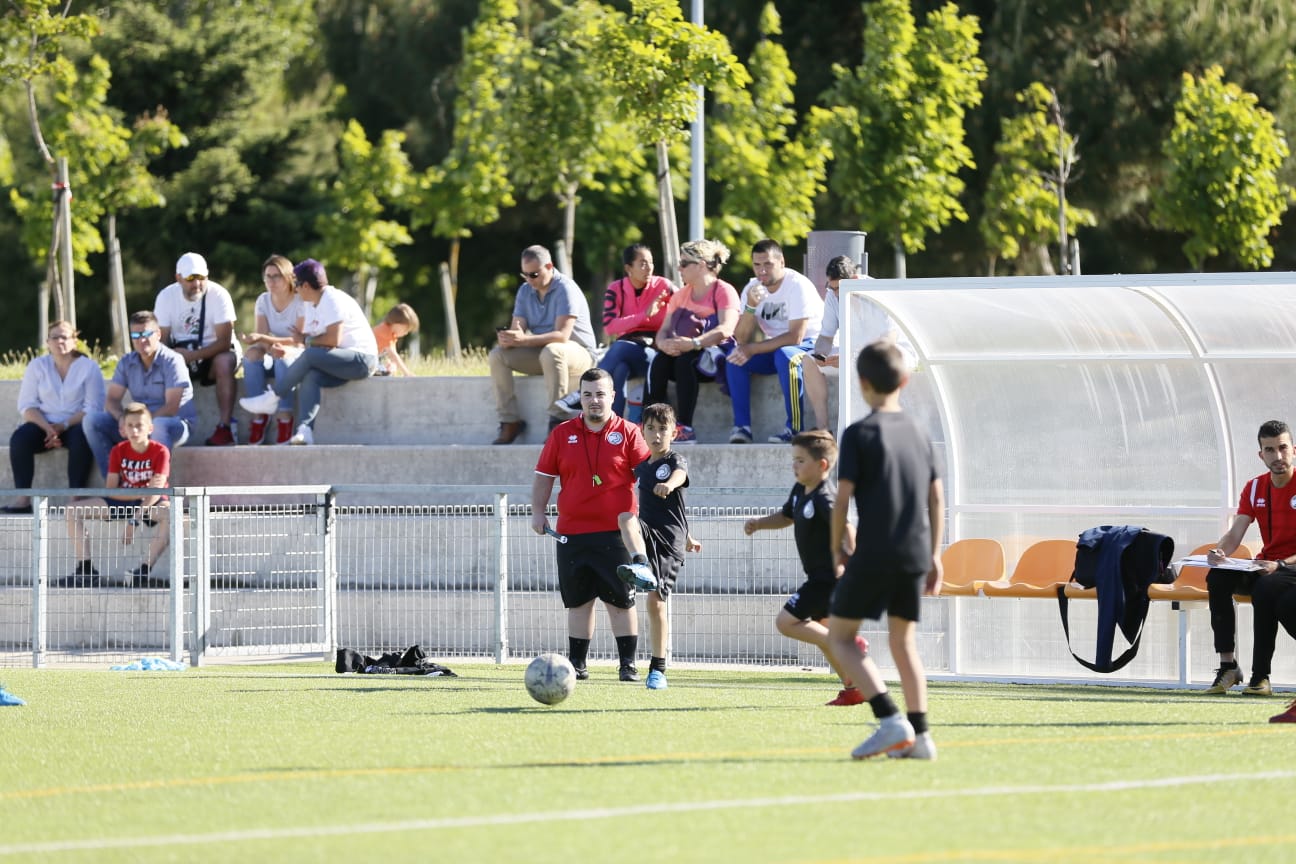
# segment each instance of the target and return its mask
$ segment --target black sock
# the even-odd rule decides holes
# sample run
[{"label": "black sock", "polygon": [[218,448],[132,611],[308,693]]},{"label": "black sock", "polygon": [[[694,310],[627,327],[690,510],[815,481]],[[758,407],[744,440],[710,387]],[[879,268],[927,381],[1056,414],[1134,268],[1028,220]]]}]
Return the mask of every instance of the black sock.
[{"label": "black sock", "polygon": [[646,555],[640,554],[636,554],[632,556],[632,563],[646,565],[650,563]]},{"label": "black sock", "polygon": [[621,666],[634,666],[637,650],[637,635],[617,636],[616,641],[619,660]]},{"label": "black sock", "polygon": [[1221,670],[1229,669],[1233,669],[1238,668],[1238,664],[1236,660],[1230,661],[1225,661],[1221,660]]},{"label": "black sock", "polygon": [[877,719],[881,720],[899,713],[899,709],[891,698],[889,693],[885,691],[876,695],[868,700],[874,714]]},{"label": "black sock", "polygon": [[664,657],[657,657],[655,656],[650,658],[650,664],[649,669],[664,672],[666,671],[666,661]]},{"label": "black sock", "polygon": [[569,637],[569,658],[573,666],[577,669],[586,669],[588,650],[592,640],[573,637]]},{"label": "black sock", "polygon": [[907,717],[916,734],[922,734],[928,731],[927,717],[926,712],[908,712]]}]

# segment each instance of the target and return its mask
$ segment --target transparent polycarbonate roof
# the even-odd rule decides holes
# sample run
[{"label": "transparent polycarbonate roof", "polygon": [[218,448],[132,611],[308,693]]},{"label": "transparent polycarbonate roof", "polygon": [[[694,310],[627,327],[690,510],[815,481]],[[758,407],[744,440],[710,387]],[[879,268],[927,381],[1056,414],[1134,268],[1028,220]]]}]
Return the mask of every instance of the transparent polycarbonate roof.
[{"label": "transparent polycarbonate roof", "polygon": [[[1175,537],[1181,552],[1218,539],[1235,508],[1242,481],[1263,472],[1255,438],[1260,423],[1273,418],[1296,423],[1296,273],[914,280],[853,280],[843,283],[843,351],[852,356],[876,334],[878,309],[888,314],[916,356],[916,367],[902,401],[932,438],[945,465],[950,540],[971,536],[998,536],[1018,551],[1034,539],[1069,537],[1098,524],[1139,524]],[[841,420],[848,423],[865,414],[852,364],[843,364]]]}]

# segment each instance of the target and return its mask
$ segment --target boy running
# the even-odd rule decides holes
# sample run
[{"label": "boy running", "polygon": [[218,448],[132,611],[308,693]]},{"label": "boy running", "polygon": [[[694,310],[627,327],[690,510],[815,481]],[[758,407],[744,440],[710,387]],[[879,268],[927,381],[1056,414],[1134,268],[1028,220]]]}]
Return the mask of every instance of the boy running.
[{"label": "boy running", "polygon": [[[836,445],[830,433],[820,430],[799,433],[792,438],[792,467],[796,482],[780,512],[746,520],[743,531],[749,536],[759,530],[775,530],[793,526],[796,546],[807,579],[788,599],[776,617],[775,626],[783,636],[817,646],[841,679],[843,687],[837,697],[826,704],[833,706],[857,705],[866,700],[826,649],[828,630],[824,622],[828,616],[830,599],[842,569],[834,559],[831,542],[831,516],[837,491],[830,474],[837,455]],[[862,646],[866,651],[867,643],[859,636]]]},{"label": "boy running", "polygon": [[[667,599],[674,587],[687,551],[698,552],[702,546],[689,535],[683,490],[689,484],[687,458],[671,448],[677,428],[674,410],[668,403],[656,403],[643,408],[642,431],[650,452],[650,458],[636,467],[639,516],[629,512],[620,514],[619,523],[623,541],[632,554],[632,564],[618,567],[618,576],[628,583],[648,591],[648,615],[652,652],[646,685],[648,689],[666,689],[666,651],[669,635]],[[644,567],[651,568],[655,589],[643,576]]]},{"label": "boy running", "polygon": [[[926,676],[916,649],[915,630],[922,594],[937,595],[943,578],[938,544],[943,533],[943,487],[929,439],[900,409],[900,389],[909,381],[903,356],[893,342],[877,341],[863,348],[856,363],[863,397],[874,413],[850,426],[843,435],[839,473],[839,496],[833,511],[831,547],[847,566],[832,598],[828,640],[829,649],[840,669],[858,683],[880,724],[874,733],[852,751],[852,758],[861,759],[885,753],[907,758],[936,759],[936,749],[927,727]],[[879,618],[888,615],[889,646],[900,677],[908,714],[900,714],[871,658],[854,641],[862,620]],[[853,496],[860,519],[854,539],[847,530],[847,512]]]}]

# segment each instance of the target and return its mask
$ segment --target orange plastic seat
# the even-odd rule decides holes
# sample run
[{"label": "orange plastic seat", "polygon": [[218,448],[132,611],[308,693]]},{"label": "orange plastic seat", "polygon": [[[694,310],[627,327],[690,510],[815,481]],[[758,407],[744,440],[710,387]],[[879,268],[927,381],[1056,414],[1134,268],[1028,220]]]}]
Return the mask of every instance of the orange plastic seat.
[{"label": "orange plastic seat", "polygon": [[983,585],[988,582],[1003,579],[1005,571],[1005,557],[1003,547],[997,540],[984,538],[966,538],[953,542],[942,554],[943,571],[944,575],[941,591],[941,596],[975,596],[980,593]]},{"label": "orange plastic seat", "polygon": [[[1174,582],[1169,584],[1153,584],[1149,586],[1148,595],[1150,600],[1160,600],[1190,602],[1207,600],[1208,595],[1205,580],[1210,568],[1186,565],[1181,568],[1178,576]],[[1240,558],[1250,558],[1254,555],[1244,543],[1237,548],[1231,557]],[[1216,546],[1211,543],[1197,547],[1191,554],[1196,555],[1205,555]]]},{"label": "orange plastic seat", "polygon": [[1075,540],[1052,539],[1037,542],[1025,550],[1014,569],[1010,580],[995,580],[982,585],[982,593],[990,597],[1050,598],[1056,597],[1057,586],[1067,584],[1074,569],[1077,544]]}]

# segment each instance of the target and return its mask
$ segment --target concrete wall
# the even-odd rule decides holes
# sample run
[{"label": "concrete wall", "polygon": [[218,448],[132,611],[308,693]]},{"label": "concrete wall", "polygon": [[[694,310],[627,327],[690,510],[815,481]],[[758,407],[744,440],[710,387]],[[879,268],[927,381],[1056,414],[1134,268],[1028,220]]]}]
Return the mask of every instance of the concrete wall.
[{"label": "concrete wall", "polygon": [[[547,421],[540,378],[516,377],[522,408],[532,424],[518,444],[491,447],[497,428],[490,380],[476,377],[374,378],[326,391],[313,447],[277,446],[209,448],[201,444],[216,421],[213,389],[197,389],[200,420],[195,439],[174,454],[175,483],[182,485],[391,484],[466,485],[529,485]],[[732,422],[729,402],[712,383],[704,385],[696,422],[701,444],[690,449],[694,487],[791,486],[786,448],[780,445],[733,446],[726,443]],[[778,381],[772,376],[755,380],[753,406],[758,442],[782,429],[784,415]],[[36,487],[59,488],[67,485],[64,454],[52,453],[37,458]],[[0,408],[16,405],[19,381],[0,381]],[[12,487],[12,472],[7,458],[0,460],[0,489]],[[240,408],[241,435],[246,439],[247,419]],[[836,412],[835,386],[829,410]],[[490,492],[484,488],[481,500],[489,500]],[[7,457],[7,438],[0,441]],[[90,485],[103,485],[96,475]]]}]

